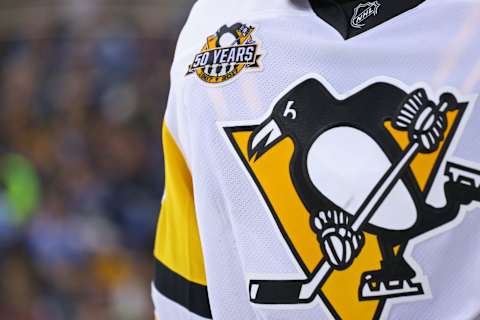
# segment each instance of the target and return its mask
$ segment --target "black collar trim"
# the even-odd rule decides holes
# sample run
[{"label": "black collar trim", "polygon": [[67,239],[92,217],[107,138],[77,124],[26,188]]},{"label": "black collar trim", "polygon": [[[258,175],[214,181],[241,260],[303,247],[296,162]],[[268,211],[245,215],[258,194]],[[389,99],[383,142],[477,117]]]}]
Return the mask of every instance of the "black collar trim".
[{"label": "black collar trim", "polygon": [[399,15],[421,4],[424,0],[332,0],[309,0],[315,14],[336,29],[340,33],[344,39],[348,39],[375,27],[394,17]]}]

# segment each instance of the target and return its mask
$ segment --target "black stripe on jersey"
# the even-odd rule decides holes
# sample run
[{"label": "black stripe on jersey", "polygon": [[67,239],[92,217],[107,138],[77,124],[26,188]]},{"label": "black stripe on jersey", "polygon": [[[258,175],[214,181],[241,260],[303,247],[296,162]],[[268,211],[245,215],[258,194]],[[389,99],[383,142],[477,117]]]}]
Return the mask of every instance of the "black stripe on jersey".
[{"label": "black stripe on jersey", "polygon": [[309,0],[312,8],[316,15],[333,27],[340,33],[345,40],[360,34],[377,26],[421,4],[424,0]]},{"label": "black stripe on jersey", "polygon": [[172,271],[158,260],[155,260],[155,278],[154,283],[157,290],[166,297],[176,302],[195,314],[205,318],[212,318],[208,295],[207,287],[196,283],[191,282]]}]

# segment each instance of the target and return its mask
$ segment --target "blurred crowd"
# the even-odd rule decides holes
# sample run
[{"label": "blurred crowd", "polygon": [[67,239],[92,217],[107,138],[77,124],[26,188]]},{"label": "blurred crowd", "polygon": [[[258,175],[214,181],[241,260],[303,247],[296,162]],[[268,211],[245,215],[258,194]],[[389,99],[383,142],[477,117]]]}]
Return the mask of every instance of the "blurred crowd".
[{"label": "blurred crowd", "polygon": [[156,222],[163,190],[161,142],[161,123],[169,85],[169,69],[176,38],[192,1],[155,0],[127,2],[96,0],[71,0],[67,1],[0,1],[0,109],[0,319],[26,320],[87,319],[152,319],[152,309],[149,296],[152,262],[151,253]]}]

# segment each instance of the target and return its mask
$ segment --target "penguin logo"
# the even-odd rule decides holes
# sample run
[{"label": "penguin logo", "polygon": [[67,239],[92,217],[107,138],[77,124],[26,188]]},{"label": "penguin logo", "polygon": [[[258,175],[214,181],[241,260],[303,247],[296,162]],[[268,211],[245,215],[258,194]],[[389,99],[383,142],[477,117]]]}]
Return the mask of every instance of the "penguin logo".
[{"label": "penguin logo", "polygon": [[253,122],[220,124],[236,156],[245,168],[271,214],[279,231],[303,273],[300,279],[284,276],[254,276],[248,283],[250,301],[265,308],[273,307],[298,308],[304,304],[322,303],[334,319],[380,319],[386,317],[392,304],[428,298],[430,293],[427,277],[411,256],[412,245],[457,226],[466,213],[480,206],[480,166],[451,156],[473,107],[473,97],[462,97],[451,88],[434,95],[426,83],[410,87],[393,78],[377,77],[346,94],[338,94],[326,80],[317,75],[308,75],[293,84],[281,94],[265,117]]},{"label": "penguin logo", "polygon": [[218,84],[223,83],[235,77],[244,70],[255,71],[261,70],[259,63],[261,56],[258,41],[253,38],[255,27],[240,23],[237,23],[231,26],[224,25],[214,34],[208,37],[206,42],[199,53],[195,56],[191,65],[189,65],[186,75],[196,74],[198,78],[207,83],[212,84]]}]

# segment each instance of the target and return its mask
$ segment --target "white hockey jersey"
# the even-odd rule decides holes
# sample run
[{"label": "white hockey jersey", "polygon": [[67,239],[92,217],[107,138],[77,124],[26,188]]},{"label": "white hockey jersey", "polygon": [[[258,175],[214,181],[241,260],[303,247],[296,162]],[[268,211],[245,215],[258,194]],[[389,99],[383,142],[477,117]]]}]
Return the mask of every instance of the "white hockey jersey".
[{"label": "white hockey jersey", "polygon": [[243,0],[201,0],[196,3],[179,39],[171,72],[171,89],[163,130],[166,173],[166,191],[161,210],[155,247],[156,275],[151,288],[158,320],[207,319],[233,320],[274,319],[316,320],[329,319],[457,320],[480,319],[480,108],[477,97],[480,92],[480,0]]}]

